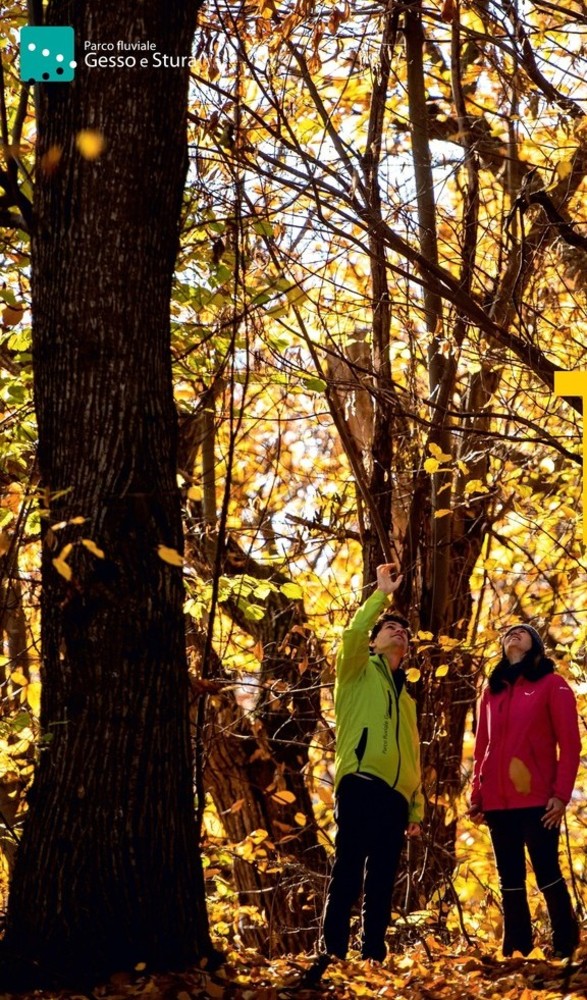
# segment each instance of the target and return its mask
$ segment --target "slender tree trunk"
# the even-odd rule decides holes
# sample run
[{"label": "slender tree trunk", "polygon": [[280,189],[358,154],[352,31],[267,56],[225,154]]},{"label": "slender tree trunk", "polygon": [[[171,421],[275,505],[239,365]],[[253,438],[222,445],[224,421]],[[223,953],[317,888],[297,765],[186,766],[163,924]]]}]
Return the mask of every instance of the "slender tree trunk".
[{"label": "slender tree trunk", "polygon": [[[256,680],[255,707],[245,712],[235,700],[234,677],[228,675],[215,651],[210,652],[205,678],[220,688],[212,706],[208,705],[204,738],[205,783],[230,840],[245,852],[235,856],[234,877],[241,905],[258,907],[265,924],[243,921],[239,933],[244,944],[270,954],[302,951],[314,945],[322,906],[327,866],[325,851],[318,841],[311,796],[306,780],[310,744],[320,721],[321,652],[307,624],[303,603],[276,592],[266,596],[264,617],[259,621],[248,619],[237,599],[229,599],[223,606],[238,626],[254,637],[264,653]],[[271,581],[278,586],[291,581],[273,569],[255,562],[232,537],[228,537],[221,573],[238,578],[242,574]],[[190,546],[193,563],[202,575],[210,572],[209,558],[216,543],[205,535]],[[190,642],[200,674],[206,646],[202,636],[193,632]],[[243,841],[261,829],[267,837],[258,850],[248,851]]]},{"label": "slender tree trunk", "polygon": [[[34,969],[37,980],[87,982],[142,961],[162,968],[211,954],[194,815],[181,569],[160,557],[158,547],[182,551],[182,533],[176,477],[176,420],[171,381],[169,305],[186,163],[185,118],[189,69],[89,70],[79,65],[75,84],[41,86],[32,270],[34,360],[40,471],[50,513],[44,527],[42,621],[42,729],[49,742],[41,754],[9,901],[4,961]],[[195,5],[185,0],[164,7],[154,0],[75,4],[65,12],[73,17],[78,42],[151,41],[162,54],[190,55]],[[99,131],[105,146],[98,159],[84,159],[76,147],[76,136],[85,128]],[[59,21],[62,3],[49,4],[48,23]],[[45,158],[49,149],[60,153],[58,165],[50,170]],[[64,520],[69,526],[58,530],[48,526]]]}]

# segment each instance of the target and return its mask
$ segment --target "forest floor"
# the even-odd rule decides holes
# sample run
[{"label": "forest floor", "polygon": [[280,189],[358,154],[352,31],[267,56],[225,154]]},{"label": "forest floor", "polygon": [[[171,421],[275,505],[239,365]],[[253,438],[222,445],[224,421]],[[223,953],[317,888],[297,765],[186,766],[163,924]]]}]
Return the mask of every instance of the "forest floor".
[{"label": "forest floor", "polygon": [[[151,974],[142,968],[132,974],[118,973],[108,983],[85,993],[46,991],[20,995],[27,1000],[174,1000],[313,1000],[318,997],[339,1000],[368,997],[404,1000],[538,1000],[570,1000],[587,997],[587,945],[579,950],[572,964],[548,961],[537,948],[529,959],[515,958],[501,961],[495,954],[470,947],[459,952],[429,938],[424,946],[418,944],[399,955],[390,956],[384,965],[375,967],[359,960],[339,961],[329,967],[318,989],[302,989],[295,984],[309,963],[307,956],[266,959],[251,951],[229,951],[224,966],[212,975],[198,968],[181,973]],[[16,995],[0,992],[0,1000],[12,1000]]]}]

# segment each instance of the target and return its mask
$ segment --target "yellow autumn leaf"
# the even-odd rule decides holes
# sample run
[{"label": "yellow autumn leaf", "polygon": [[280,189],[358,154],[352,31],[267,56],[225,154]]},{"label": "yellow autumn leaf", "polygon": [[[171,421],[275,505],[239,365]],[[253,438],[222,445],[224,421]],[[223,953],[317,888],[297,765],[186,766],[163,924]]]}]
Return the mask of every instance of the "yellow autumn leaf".
[{"label": "yellow autumn leaf", "polygon": [[57,557],[52,560],[54,566],[58,573],[63,576],[66,580],[70,581],[72,578],[72,571],[70,566],[61,558]]},{"label": "yellow autumn leaf", "polygon": [[28,680],[20,669],[15,669],[10,675],[10,679],[13,684],[24,686],[28,685]]},{"label": "yellow autumn leaf", "polygon": [[429,641],[433,639],[433,633],[429,631],[425,631],[419,630],[417,633],[417,638],[420,640]]},{"label": "yellow autumn leaf", "polygon": [[412,667],[406,672],[406,676],[407,680],[413,683],[417,682],[420,678],[421,672],[418,668]]},{"label": "yellow autumn leaf", "polygon": [[98,558],[102,559],[105,558],[105,554],[103,550],[96,545],[94,541],[88,538],[82,538],[81,543],[85,548]]},{"label": "yellow autumn leaf", "polygon": [[201,501],[203,497],[202,487],[198,485],[193,485],[188,489],[187,494],[188,499],[195,501]]},{"label": "yellow autumn leaf", "polygon": [[106,145],[104,137],[99,131],[92,129],[84,129],[79,132],[76,137],[76,145],[82,157],[87,160],[94,160],[98,158],[104,150]]},{"label": "yellow autumn leaf", "polygon": [[76,525],[85,523],[88,519],[84,516],[79,515],[73,518],[68,522],[67,523]]},{"label": "yellow autumn leaf", "polygon": [[436,518],[437,519],[453,513],[454,512],[450,509],[442,508],[444,509],[438,509],[438,510],[434,512],[434,518]]},{"label": "yellow autumn leaf", "polygon": [[424,468],[425,472],[432,474],[439,469],[440,465],[439,461],[435,458],[429,458],[424,461]]},{"label": "yellow autumn leaf", "polygon": [[277,801],[283,804],[290,804],[296,801],[296,797],[291,791],[287,790],[280,790],[271,797],[276,801]]},{"label": "yellow autumn leaf", "polygon": [[448,462],[452,460],[452,456],[450,454],[444,453],[440,447],[436,444],[431,442],[428,444],[428,448],[432,456],[440,462]]},{"label": "yellow autumn leaf", "polygon": [[40,710],[41,692],[41,682],[32,682],[28,684],[26,692],[26,699],[32,711],[36,714],[38,714]]},{"label": "yellow autumn leaf", "polygon": [[63,152],[63,148],[61,146],[54,144],[41,156],[39,163],[40,170],[49,175],[55,172],[61,160]]},{"label": "yellow autumn leaf", "polygon": [[442,664],[437,667],[435,673],[435,677],[441,678],[447,675],[449,671],[449,667],[448,664]]},{"label": "yellow autumn leaf", "polygon": [[305,826],[307,822],[307,818],[304,813],[300,812],[296,812],[294,816],[294,820],[298,826]]},{"label": "yellow autumn leaf", "polygon": [[468,481],[465,485],[464,490],[465,495],[467,496],[473,493],[485,493],[490,492],[488,488],[481,480],[477,479],[473,479]]},{"label": "yellow autumn leaf", "polygon": [[439,644],[444,649],[451,649],[460,644],[461,640],[450,637],[445,635],[441,635],[438,640]]},{"label": "yellow autumn leaf", "polygon": [[171,565],[180,567],[183,566],[183,558],[177,550],[163,545],[158,545],[157,552],[159,558]]},{"label": "yellow autumn leaf", "polygon": [[57,557],[61,560],[66,560],[70,554],[73,548],[73,543],[68,543],[63,546]]},{"label": "yellow autumn leaf", "polygon": [[4,327],[11,328],[17,325],[21,320],[24,314],[24,304],[20,303],[16,303],[13,305],[7,305],[4,309],[2,315],[2,320]]}]

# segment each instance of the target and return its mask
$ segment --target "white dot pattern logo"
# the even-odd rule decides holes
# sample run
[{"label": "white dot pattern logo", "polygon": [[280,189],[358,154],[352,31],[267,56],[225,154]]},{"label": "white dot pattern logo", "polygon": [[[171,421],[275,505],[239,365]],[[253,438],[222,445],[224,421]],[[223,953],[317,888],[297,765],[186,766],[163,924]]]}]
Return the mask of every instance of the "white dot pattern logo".
[{"label": "white dot pattern logo", "polygon": [[21,29],[20,36],[20,75],[22,80],[29,83],[46,83],[69,82],[74,80],[77,63],[75,59],[75,40],[74,29],[70,26],[28,26]]}]

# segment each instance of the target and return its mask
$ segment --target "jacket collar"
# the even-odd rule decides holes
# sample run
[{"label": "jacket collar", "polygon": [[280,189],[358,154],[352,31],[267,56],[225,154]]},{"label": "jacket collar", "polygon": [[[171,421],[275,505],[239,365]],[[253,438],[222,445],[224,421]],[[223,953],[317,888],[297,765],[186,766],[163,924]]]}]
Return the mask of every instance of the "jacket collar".
[{"label": "jacket collar", "polygon": [[377,669],[385,675],[387,682],[393,685],[399,697],[406,681],[406,675],[404,670],[399,666],[392,672],[385,658],[382,654],[374,654],[373,657],[376,663]]},{"label": "jacket collar", "polygon": [[509,684],[513,684],[520,676],[533,683],[547,675],[554,672],[555,668],[554,662],[547,657],[538,655],[531,649],[518,664],[510,664],[506,657],[502,658],[489,676],[488,683],[491,693],[499,693]]}]

